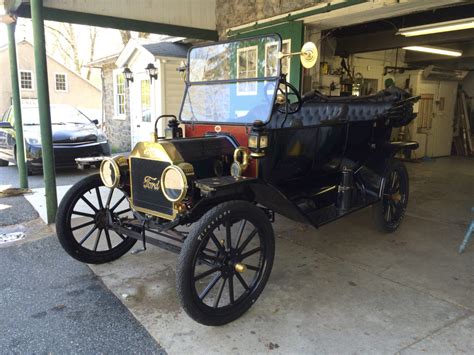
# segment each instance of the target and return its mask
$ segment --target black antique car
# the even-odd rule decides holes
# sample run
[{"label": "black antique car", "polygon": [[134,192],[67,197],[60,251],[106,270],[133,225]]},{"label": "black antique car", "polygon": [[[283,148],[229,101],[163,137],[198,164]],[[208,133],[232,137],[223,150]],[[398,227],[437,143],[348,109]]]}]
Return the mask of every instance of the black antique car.
[{"label": "black antique car", "polygon": [[[143,242],[143,250],[149,243],[179,254],[176,276],[178,299],[190,317],[204,325],[220,325],[233,321],[251,307],[263,290],[272,269],[275,245],[272,223],[276,213],[317,228],[359,209],[372,206],[376,225],[384,232],[394,232],[401,222],[407,206],[409,190],[407,169],[394,157],[399,151],[417,148],[417,143],[390,141],[392,128],[406,125],[414,118],[413,105],[417,98],[410,98],[401,90],[394,88],[369,97],[347,98],[330,98],[313,91],[302,96],[280,73],[281,58],[292,54],[280,52],[281,40],[278,34],[190,48],[186,69],[186,88],[179,119],[167,116],[168,125],[163,137],[157,137],[152,141],[138,143],[128,157],[122,156],[103,161],[99,174],[89,176],[72,187],[60,203],[57,218],[57,233],[62,246],[73,257],[85,263],[104,263],[117,259],[130,250],[137,240]],[[317,53],[314,44],[309,43],[298,54],[305,68],[315,64]]]}]

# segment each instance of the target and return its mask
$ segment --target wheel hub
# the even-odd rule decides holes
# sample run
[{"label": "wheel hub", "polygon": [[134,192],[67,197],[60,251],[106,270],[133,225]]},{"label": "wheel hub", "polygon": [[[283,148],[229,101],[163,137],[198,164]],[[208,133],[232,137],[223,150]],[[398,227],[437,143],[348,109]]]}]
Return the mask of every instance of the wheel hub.
[{"label": "wheel hub", "polygon": [[247,269],[246,265],[240,262],[241,261],[239,253],[236,249],[232,249],[224,253],[220,262],[222,274],[225,276],[229,276],[238,273],[244,273]]},{"label": "wheel hub", "polygon": [[95,222],[96,226],[100,229],[104,229],[108,226],[108,222],[109,212],[107,209],[102,209],[98,211],[95,216]]},{"label": "wheel hub", "polygon": [[245,272],[247,270],[247,266],[245,264],[241,263],[236,263],[235,265],[234,263],[234,268],[236,272],[241,273]]},{"label": "wheel hub", "polygon": [[392,200],[397,202],[401,201],[402,197],[400,193],[398,192],[394,194],[393,194],[390,196]]}]

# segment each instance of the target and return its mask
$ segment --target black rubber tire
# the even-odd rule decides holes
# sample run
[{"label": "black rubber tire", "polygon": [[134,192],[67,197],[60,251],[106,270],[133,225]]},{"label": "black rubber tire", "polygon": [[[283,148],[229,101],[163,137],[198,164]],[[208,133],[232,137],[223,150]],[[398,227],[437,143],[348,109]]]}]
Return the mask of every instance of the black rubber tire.
[{"label": "black rubber tire", "polygon": [[[27,176],[31,176],[35,175],[36,171],[34,171],[30,165],[26,161],[27,175]],[[17,167],[18,170],[17,155],[16,145],[14,148],[14,153],[13,157],[14,159],[14,163]]]},{"label": "black rubber tire", "polygon": [[42,172],[41,170],[37,171],[39,170],[34,170],[31,168],[27,166],[27,176],[33,176],[40,173],[41,172]]},{"label": "black rubber tire", "polygon": [[[390,162],[385,175],[385,179],[388,179],[391,175],[393,171],[397,172],[401,180],[399,184],[404,185],[405,191],[405,198],[400,211],[398,218],[388,223],[385,218],[385,208],[383,199],[374,205],[372,209],[374,221],[377,228],[380,232],[385,233],[392,233],[396,231],[400,225],[404,217],[408,203],[409,195],[409,178],[407,170],[404,164],[398,160],[392,159]],[[384,185],[384,192],[386,191],[386,187]]]},{"label": "black rubber tire", "polygon": [[5,160],[0,159],[0,167],[8,166],[9,164],[9,162]]},{"label": "black rubber tire", "polygon": [[85,263],[94,264],[100,264],[109,262],[118,259],[126,253],[133,247],[137,240],[129,237],[111,249],[106,251],[95,251],[87,249],[80,245],[74,237],[70,227],[71,213],[78,199],[86,192],[93,188],[104,186],[99,174],[93,174],[79,181],[69,189],[63,198],[58,208],[56,219],[56,229],[58,238],[60,243],[66,252],[75,259]]},{"label": "black rubber tire", "polygon": [[[191,230],[186,239],[178,259],[176,280],[178,297],[183,308],[190,317],[199,323],[208,326],[220,326],[236,320],[250,308],[260,295],[263,290],[270,275],[273,264],[275,249],[275,245],[273,229],[268,217],[262,210],[251,203],[244,201],[232,201],[220,204],[210,210],[197,222],[192,226]],[[199,249],[202,242],[205,238],[206,232],[213,231],[213,227],[220,225],[225,217],[229,213],[237,217],[243,217],[252,223],[264,240],[266,251],[265,268],[260,279],[250,295],[248,295],[241,302],[222,313],[218,314],[211,314],[205,311],[196,303],[196,299],[193,295],[194,286],[192,281],[193,277],[193,264],[196,253]]]}]

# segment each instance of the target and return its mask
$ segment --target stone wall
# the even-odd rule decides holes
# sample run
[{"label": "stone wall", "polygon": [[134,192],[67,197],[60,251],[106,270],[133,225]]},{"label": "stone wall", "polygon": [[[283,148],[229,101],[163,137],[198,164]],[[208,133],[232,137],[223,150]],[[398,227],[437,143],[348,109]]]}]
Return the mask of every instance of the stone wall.
[{"label": "stone wall", "polygon": [[126,102],[125,115],[119,119],[115,116],[114,101],[113,72],[116,67],[114,63],[102,65],[103,105],[103,114],[104,130],[108,137],[113,152],[129,152],[131,149],[131,138],[130,115],[130,109],[129,90],[126,86]]},{"label": "stone wall", "polygon": [[308,7],[314,6],[323,1],[321,0],[216,0],[216,13],[217,29],[221,38],[225,38],[225,30],[231,27],[240,25],[278,15],[292,11],[299,10]]}]

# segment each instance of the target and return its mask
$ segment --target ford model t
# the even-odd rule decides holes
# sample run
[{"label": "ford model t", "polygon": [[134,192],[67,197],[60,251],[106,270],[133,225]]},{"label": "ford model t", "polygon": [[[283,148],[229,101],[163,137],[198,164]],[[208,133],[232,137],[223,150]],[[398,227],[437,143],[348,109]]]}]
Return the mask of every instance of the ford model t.
[{"label": "ford model t", "polygon": [[307,42],[300,53],[280,53],[281,40],[278,34],[194,47],[188,53],[185,78],[186,86],[179,118],[166,116],[167,124],[163,137],[158,136],[156,126],[154,137],[135,146],[129,156],[119,156],[103,161],[99,174],[90,175],[72,187],[61,201],[57,217],[57,233],[62,246],[73,257],[85,263],[106,263],[121,257],[138,241],[155,245],[179,254],[176,276],[178,298],[187,314],[198,322],[208,325],[220,325],[233,321],[249,309],[262,292],[272,269],[275,246],[272,224],[276,213],[297,221],[319,227],[357,210],[372,206],[376,225],[384,232],[395,232],[403,217],[407,206],[409,189],[407,172],[403,164],[394,158],[398,151],[417,148],[416,142],[391,142],[392,128],[405,125],[413,119],[413,99],[397,88],[368,97],[332,98],[313,92],[301,96],[280,72],[281,58],[298,54],[305,68],[314,65],[317,55],[315,45]]}]

